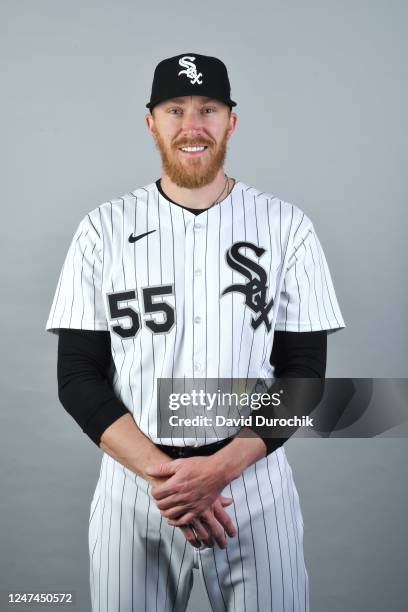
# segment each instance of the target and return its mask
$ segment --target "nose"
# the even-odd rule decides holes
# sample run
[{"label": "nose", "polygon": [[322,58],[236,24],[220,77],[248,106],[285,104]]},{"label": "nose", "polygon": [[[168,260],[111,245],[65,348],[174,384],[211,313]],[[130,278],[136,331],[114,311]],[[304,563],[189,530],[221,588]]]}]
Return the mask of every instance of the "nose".
[{"label": "nose", "polygon": [[191,107],[188,107],[184,109],[182,124],[182,128],[185,133],[191,133],[189,134],[195,136],[203,130],[203,117],[199,110]]}]

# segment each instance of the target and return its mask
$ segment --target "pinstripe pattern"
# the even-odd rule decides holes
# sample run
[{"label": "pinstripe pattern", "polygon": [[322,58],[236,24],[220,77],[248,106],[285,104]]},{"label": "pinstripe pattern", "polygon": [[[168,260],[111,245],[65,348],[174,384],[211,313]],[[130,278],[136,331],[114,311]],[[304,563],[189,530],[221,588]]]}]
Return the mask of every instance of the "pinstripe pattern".
[{"label": "pinstripe pattern", "polygon": [[244,612],[270,611],[277,612],[309,612],[308,578],[303,551],[303,524],[298,495],[283,446],[264,459],[247,468],[241,476],[226,487],[223,494],[233,497],[235,503],[227,509],[237,526],[238,534],[234,539],[229,539],[228,549],[222,550],[217,547],[199,552],[199,561],[202,578],[213,612],[233,611]]},{"label": "pinstripe pattern", "polygon": [[[337,301],[327,261],[311,220],[296,206],[238,181],[227,198],[198,216],[159,195],[155,182],[97,207],[81,219],[65,257],[45,328],[56,334],[60,327],[111,331],[114,390],[131,412],[140,429],[156,443],[180,445],[198,445],[215,441],[218,434],[202,439],[199,428],[194,438],[158,438],[156,427],[157,377],[178,378],[273,378],[273,369],[269,362],[274,330],[301,331],[328,329],[330,333],[345,326]],[[150,494],[150,485],[106,454],[102,455],[101,468],[91,504],[89,518],[90,590],[93,612],[124,612],[185,610],[191,588],[193,567],[199,568],[211,610],[309,612],[308,578],[303,553],[303,522],[298,495],[283,446],[271,454],[248,468],[223,491],[235,501],[227,510],[237,526],[237,536],[229,541],[227,551],[216,548],[196,551],[187,543],[180,530],[170,527],[162,518]],[[227,252],[233,244],[247,242],[239,252],[263,269],[266,275],[266,304],[274,300],[268,315],[270,330],[263,322],[256,328],[251,323],[260,314],[248,307],[244,293],[236,290],[221,295],[228,286],[247,283],[249,279],[228,263]],[[172,291],[157,297],[174,311],[174,325],[165,331],[153,332],[147,324],[166,325],[165,311],[148,313],[147,289],[169,287]],[[108,295],[132,291],[117,306],[130,308],[139,315],[137,333],[127,337],[115,332],[114,325],[126,330],[135,323],[132,317],[111,317]],[[128,236],[153,232],[131,244]],[[255,255],[252,247],[265,249]]]},{"label": "pinstripe pattern", "polygon": [[198,566],[209,601],[210,609],[217,611],[257,612],[267,610],[275,612],[309,612],[309,589],[303,549],[303,522],[298,494],[284,449],[280,447],[273,453],[249,467],[242,474],[223,490],[222,494],[233,498],[234,502],[227,510],[237,527],[237,537],[228,540],[228,549],[222,550],[217,547],[196,551],[189,546],[179,530],[166,524],[151,499],[149,484],[107,455],[103,454],[101,474],[91,503],[89,529],[90,575],[92,610],[100,612],[128,612],[185,610],[191,589],[193,567]]}]

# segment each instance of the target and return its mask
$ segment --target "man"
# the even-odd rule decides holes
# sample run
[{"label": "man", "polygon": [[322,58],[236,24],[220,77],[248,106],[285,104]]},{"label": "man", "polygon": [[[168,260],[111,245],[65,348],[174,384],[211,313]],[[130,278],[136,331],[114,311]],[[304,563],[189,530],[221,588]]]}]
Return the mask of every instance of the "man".
[{"label": "man", "polygon": [[264,611],[309,610],[308,576],[303,556],[303,522],[298,495],[283,445],[286,438],[269,438],[248,427],[222,439],[194,436],[164,437],[158,427],[158,379],[269,379],[280,375],[324,377],[326,334],[345,327],[323,250],[308,216],[296,206],[227,176],[224,170],[227,143],[237,124],[226,66],[219,59],[190,52],[162,60],[155,70],[146,123],[160,153],[162,165],[161,179],[101,205],[86,214],[75,232],[58,283],[45,329],[59,334],[58,371],[60,401],[91,439],[104,451],[90,510],[89,543],[92,611],[97,611],[186,610],[194,567],[199,569],[212,610]]}]

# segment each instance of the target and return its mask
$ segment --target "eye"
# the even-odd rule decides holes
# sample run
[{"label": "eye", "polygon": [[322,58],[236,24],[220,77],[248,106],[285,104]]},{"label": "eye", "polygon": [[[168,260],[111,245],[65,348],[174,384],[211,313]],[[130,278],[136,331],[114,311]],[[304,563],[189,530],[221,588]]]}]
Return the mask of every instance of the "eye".
[{"label": "eye", "polygon": [[[205,107],[203,110],[205,115],[206,114],[211,114],[211,113],[216,111],[217,110],[213,107]],[[206,112],[209,111],[210,111],[210,113]]]},{"label": "eye", "polygon": [[[168,112],[171,114],[175,114],[179,112],[181,113],[182,111],[183,110],[179,107],[173,107],[168,110]],[[175,113],[172,112],[175,111]]]}]

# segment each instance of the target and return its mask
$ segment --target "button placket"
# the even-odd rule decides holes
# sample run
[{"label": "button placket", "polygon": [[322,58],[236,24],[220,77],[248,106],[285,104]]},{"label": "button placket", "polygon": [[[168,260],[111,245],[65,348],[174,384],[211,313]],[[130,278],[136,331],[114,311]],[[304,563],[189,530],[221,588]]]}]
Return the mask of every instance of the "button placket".
[{"label": "button placket", "polygon": [[193,364],[194,373],[200,376],[204,376],[205,372],[205,337],[206,331],[205,327],[202,323],[205,317],[206,298],[205,295],[205,277],[203,272],[205,268],[206,224],[206,219],[196,219],[194,226],[194,276],[193,280],[194,286],[193,295],[194,303],[192,324],[194,328]]},{"label": "button placket", "polygon": [[194,297],[192,291],[192,284],[194,280],[194,243],[195,239],[194,220],[188,215],[184,215],[185,231],[184,276],[185,287],[184,296],[184,319],[183,323],[184,329],[184,372],[186,377],[193,377],[194,373],[193,358],[194,360],[193,349],[193,327],[191,323],[194,315]]}]

